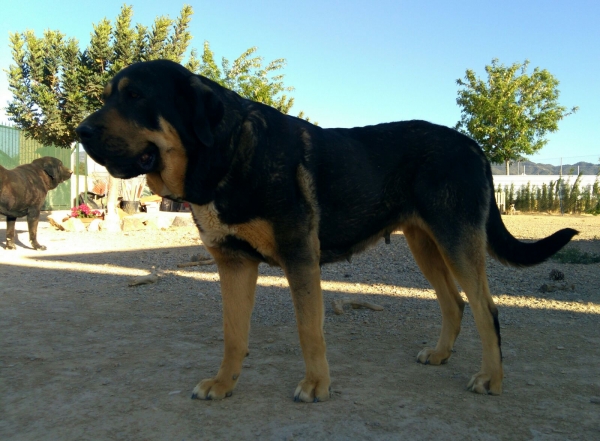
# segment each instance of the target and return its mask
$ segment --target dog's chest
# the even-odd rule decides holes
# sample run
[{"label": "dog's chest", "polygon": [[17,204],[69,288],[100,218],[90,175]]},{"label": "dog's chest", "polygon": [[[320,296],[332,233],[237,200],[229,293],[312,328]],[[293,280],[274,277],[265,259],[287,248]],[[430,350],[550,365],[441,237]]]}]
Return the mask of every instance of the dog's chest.
[{"label": "dog's chest", "polygon": [[235,228],[221,222],[217,211],[213,203],[202,205],[191,204],[191,208],[196,222],[199,228],[202,241],[207,247],[215,247],[229,235],[235,235]]},{"label": "dog's chest", "polygon": [[248,243],[257,251],[262,255],[269,260],[277,260],[277,248],[272,226],[268,221],[260,219],[254,219],[245,223],[232,225],[226,224],[220,220],[218,211],[213,202],[202,206],[193,204],[191,206],[194,218],[199,228],[202,241],[207,247],[218,247],[224,242],[227,237],[234,237]]}]

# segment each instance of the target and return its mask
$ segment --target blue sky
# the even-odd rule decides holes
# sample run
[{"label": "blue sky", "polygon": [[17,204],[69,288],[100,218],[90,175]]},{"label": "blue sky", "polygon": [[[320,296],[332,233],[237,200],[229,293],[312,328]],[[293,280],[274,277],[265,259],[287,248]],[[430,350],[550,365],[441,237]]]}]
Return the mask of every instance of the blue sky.
[{"label": "blue sky", "polygon": [[[560,103],[568,107],[580,106],[579,112],[559,122],[559,132],[549,135],[549,144],[531,159],[537,162],[552,163],[585,161],[597,163],[600,156],[600,25],[600,2],[592,0],[553,1],[523,0],[495,2],[467,0],[441,1],[354,1],[312,1],[265,0],[254,2],[237,0],[172,2],[150,0],[125,2],[134,6],[133,22],[149,26],[157,15],[176,17],[184,3],[191,4],[195,12],[191,22],[192,46],[201,50],[204,40],[209,41],[217,59],[223,56],[233,60],[249,47],[258,46],[260,55],[268,61],[277,58],[286,58],[285,83],[294,87],[295,104],[291,113],[296,114],[301,110],[324,127],[348,127],[415,118],[452,126],[460,119],[460,111],[456,103],[457,81],[469,67],[484,77],[484,67],[495,57],[506,65],[530,59],[530,66],[548,69],[560,82]],[[59,29],[68,36],[77,38],[83,48],[89,41],[92,25],[105,17],[115,19],[124,1],[22,0],[3,3],[0,19],[0,68],[4,70],[12,63],[8,42],[8,33],[32,29],[39,36],[47,29]],[[0,73],[0,108],[10,99],[5,72]],[[8,119],[0,109],[0,122]]]}]

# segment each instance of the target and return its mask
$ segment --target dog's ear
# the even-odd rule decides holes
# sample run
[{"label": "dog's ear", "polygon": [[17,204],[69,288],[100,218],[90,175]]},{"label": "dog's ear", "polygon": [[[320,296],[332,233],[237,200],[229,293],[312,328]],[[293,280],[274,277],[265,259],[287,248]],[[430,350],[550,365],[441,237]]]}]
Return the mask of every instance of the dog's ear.
[{"label": "dog's ear", "polygon": [[214,142],[213,130],[219,123],[223,117],[224,113],[224,106],[220,99],[214,93],[211,88],[204,84],[199,76],[192,76],[189,81],[193,91],[194,106],[193,111],[193,122],[195,135],[202,144],[208,147],[212,146]]},{"label": "dog's ear", "polygon": [[41,158],[43,161],[43,169],[46,174],[50,177],[51,181],[52,188],[56,188],[60,182],[60,172],[58,162],[54,160],[50,157]]}]

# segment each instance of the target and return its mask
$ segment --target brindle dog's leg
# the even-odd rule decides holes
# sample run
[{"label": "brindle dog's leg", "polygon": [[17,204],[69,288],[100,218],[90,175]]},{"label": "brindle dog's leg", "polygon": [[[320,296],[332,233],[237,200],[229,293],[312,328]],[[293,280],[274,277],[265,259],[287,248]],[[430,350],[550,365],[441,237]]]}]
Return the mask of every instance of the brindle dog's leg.
[{"label": "brindle dog's leg", "polygon": [[422,272],[435,289],[442,314],[442,329],[436,348],[425,348],[418,353],[417,361],[424,364],[440,365],[447,362],[451,355],[454,342],[460,331],[461,323],[464,307],[464,303],[458,291],[455,281],[442,256],[436,244],[428,233],[418,227],[411,226],[404,229],[404,234],[414,257]]},{"label": "brindle dog's leg", "polygon": [[46,250],[47,248],[37,242],[37,230],[39,221],[40,211],[37,209],[29,209],[27,217],[28,227],[30,242],[33,248],[37,250]]},{"label": "brindle dog's leg", "polygon": [[6,249],[8,250],[12,250],[16,249],[16,247],[14,243],[15,235],[15,229],[16,217],[6,216],[7,227],[6,230]]},{"label": "brindle dog's leg", "polygon": [[306,244],[300,244],[294,248],[294,256],[285,260],[284,270],[290,286],[295,309],[300,342],[305,362],[306,373],[305,377],[299,384],[294,394],[295,401],[314,402],[329,400],[330,395],[330,381],[329,368],[326,356],[326,347],[323,330],[324,318],[324,309],[321,286],[319,259],[319,241],[314,232]]},{"label": "brindle dog's leg", "polygon": [[242,257],[227,255],[215,249],[209,248],[218,266],[221,287],[223,306],[224,354],[220,369],[215,377],[203,380],[194,388],[192,398],[207,399],[221,399],[231,395],[241,372],[243,360],[248,353],[248,341],[251,316],[253,308],[259,263]]}]

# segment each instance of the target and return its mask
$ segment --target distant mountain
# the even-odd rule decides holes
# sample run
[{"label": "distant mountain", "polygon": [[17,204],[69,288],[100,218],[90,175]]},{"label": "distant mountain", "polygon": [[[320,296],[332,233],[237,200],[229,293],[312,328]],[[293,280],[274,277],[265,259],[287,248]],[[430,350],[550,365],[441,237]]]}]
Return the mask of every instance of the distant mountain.
[{"label": "distant mountain", "polygon": [[[510,165],[510,174],[513,175],[521,174],[532,175],[559,175],[561,167],[548,164],[540,164],[528,161],[524,161],[519,164],[515,163]],[[600,164],[594,164],[586,162],[580,162],[573,164],[563,164],[562,169],[562,174],[567,175],[571,174],[576,175],[579,173],[586,175],[596,175],[600,170]],[[497,165],[492,164],[492,175],[506,175],[505,164]]]}]

